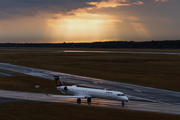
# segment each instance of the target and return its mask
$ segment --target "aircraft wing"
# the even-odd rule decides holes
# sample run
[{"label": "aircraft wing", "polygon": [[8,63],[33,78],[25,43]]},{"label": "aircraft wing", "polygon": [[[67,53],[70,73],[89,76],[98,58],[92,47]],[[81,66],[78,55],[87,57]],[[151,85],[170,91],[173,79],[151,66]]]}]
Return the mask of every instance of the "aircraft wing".
[{"label": "aircraft wing", "polygon": [[71,98],[85,98],[85,96],[73,96],[61,95],[51,95],[51,97],[58,97]]}]

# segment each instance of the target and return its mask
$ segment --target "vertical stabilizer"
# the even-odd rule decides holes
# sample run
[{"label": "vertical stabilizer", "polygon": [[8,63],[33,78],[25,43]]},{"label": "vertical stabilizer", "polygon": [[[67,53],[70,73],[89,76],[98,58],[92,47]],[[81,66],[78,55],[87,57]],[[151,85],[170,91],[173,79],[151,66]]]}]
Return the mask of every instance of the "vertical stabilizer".
[{"label": "vertical stabilizer", "polygon": [[59,78],[59,76],[54,76],[55,80],[57,86],[64,86],[62,82]]}]

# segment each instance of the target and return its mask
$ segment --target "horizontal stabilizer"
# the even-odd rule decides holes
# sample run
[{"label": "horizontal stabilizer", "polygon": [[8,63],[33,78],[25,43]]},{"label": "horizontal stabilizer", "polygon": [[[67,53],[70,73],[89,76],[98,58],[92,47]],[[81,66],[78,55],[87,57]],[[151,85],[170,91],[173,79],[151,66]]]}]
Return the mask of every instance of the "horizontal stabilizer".
[{"label": "horizontal stabilizer", "polygon": [[71,98],[85,98],[85,96],[73,96],[61,95],[52,95],[49,97],[58,97]]}]

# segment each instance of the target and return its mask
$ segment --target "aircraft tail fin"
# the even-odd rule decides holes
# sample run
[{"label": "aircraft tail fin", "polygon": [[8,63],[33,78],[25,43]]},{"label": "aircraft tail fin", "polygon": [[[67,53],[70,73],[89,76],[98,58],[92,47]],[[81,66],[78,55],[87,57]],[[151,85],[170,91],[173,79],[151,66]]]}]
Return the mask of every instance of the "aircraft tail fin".
[{"label": "aircraft tail fin", "polygon": [[61,80],[60,78],[59,80],[59,76],[54,76],[55,80],[57,86],[64,86],[64,85]]}]

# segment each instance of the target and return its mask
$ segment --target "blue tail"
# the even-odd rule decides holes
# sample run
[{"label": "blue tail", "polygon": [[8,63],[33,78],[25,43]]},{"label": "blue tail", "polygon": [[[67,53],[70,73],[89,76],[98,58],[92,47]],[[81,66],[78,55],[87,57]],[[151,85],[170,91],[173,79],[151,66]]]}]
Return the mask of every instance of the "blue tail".
[{"label": "blue tail", "polygon": [[59,76],[54,76],[55,80],[57,86],[65,86],[59,78]]}]

